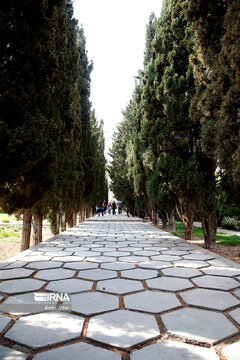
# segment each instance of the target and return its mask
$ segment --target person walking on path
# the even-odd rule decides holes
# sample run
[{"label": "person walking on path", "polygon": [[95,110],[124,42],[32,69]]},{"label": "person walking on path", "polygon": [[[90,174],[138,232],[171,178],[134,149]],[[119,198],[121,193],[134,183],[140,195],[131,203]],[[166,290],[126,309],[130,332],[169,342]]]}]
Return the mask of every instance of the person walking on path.
[{"label": "person walking on path", "polygon": [[112,205],[112,210],[114,216],[115,214],[115,212],[117,207],[115,201],[114,201]]},{"label": "person walking on path", "polygon": [[108,210],[109,216],[111,214],[112,206],[112,204],[110,202],[108,205]]},{"label": "person walking on path", "polygon": [[118,202],[118,214],[121,215],[122,214],[123,204],[121,200],[119,201]]}]

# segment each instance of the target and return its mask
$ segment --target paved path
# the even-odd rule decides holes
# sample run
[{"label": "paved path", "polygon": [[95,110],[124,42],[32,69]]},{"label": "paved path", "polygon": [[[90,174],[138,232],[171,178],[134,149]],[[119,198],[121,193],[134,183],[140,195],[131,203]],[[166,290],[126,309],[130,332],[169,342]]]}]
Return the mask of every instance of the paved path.
[{"label": "paved path", "polygon": [[[221,227],[218,227],[217,229],[217,233],[224,233],[233,235],[240,236],[240,231],[231,230],[225,229]],[[202,228],[202,223],[198,222],[194,222],[193,225],[197,227]]]},{"label": "paved path", "polygon": [[116,216],[95,217],[39,245],[0,264],[0,359],[33,360],[174,360],[239,360],[240,348],[240,266],[165,232],[139,219]]}]

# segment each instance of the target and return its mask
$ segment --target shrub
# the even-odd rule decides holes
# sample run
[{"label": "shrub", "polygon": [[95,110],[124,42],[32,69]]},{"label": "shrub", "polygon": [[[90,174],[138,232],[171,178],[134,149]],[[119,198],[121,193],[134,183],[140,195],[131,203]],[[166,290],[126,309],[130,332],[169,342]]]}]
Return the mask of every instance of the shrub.
[{"label": "shrub", "polygon": [[236,230],[240,230],[240,219],[239,221],[236,217],[232,217],[227,216],[223,217],[221,224],[224,228]]}]

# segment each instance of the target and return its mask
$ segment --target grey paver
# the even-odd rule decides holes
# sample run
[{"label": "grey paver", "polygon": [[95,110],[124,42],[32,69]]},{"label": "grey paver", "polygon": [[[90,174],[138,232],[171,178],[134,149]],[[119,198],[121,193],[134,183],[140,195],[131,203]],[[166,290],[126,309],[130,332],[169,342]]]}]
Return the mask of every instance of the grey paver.
[{"label": "grey paver", "polygon": [[189,308],[185,308],[162,315],[161,318],[166,328],[168,333],[179,337],[185,339],[192,340],[213,345],[221,341],[238,333],[238,329],[229,322],[224,315],[219,313],[206,310],[195,309]]},{"label": "grey paver", "polygon": [[29,346],[33,348],[39,348],[59,343],[68,340],[73,339],[80,336],[84,320],[85,319],[79,316],[75,316],[70,314],[66,314],[55,311],[54,312],[35,314],[37,315],[30,315],[19,319],[10,330],[6,333],[5,337],[25,345]]},{"label": "grey paver", "polygon": [[225,356],[226,360],[239,360],[240,348],[240,341],[239,341],[235,343],[227,346],[222,350],[223,355]]},{"label": "grey paver", "polygon": [[202,269],[203,272],[209,275],[214,275],[221,276],[232,277],[236,275],[240,274],[240,269],[234,268],[227,267],[229,268],[221,267],[216,267],[212,266],[205,269]]},{"label": "grey paver", "polygon": [[46,287],[46,290],[54,291],[55,292],[74,293],[86,291],[91,290],[93,285],[93,282],[89,281],[85,281],[78,279],[64,279],[66,280],[62,280],[50,281],[49,283]]},{"label": "grey paver", "polygon": [[61,279],[71,278],[75,275],[75,271],[66,269],[58,268],[60,269],[55,269],[41,270],[36,273],[38,274],[35,274],[35,278],[37,278],[50,281],[50,280],[54,280]]},{"label": "grey paver", "polygon": [[54,261],[67,262],[74,262],[81,261],[85,258],[81,256],[77,256],[73,255],[71,256],[58,256],[53,258]]},{"label": "grey paver", "polygon": [[229,314],[233,320],[235,320],[238,325],[240,325],[240,308],[238,308],[230,312],[229,313]]},{"label": "grey paver", "polygon": [[240,301],[238,301],[235,297],[230,294],[226,292],[217,290],[199,289],[195,289],[180,294],[181,297],[187,304],[196,306],[203,307],[210,309],[221,310],[225,310],[234,306],[239,305],[240,305]]},{"label": "grey paver", "polygon": [[118,310],[105,314],[96,316],[90,319],[87,333],[87,337],[91,338],[104,343],[109,344],[123,348],[128,347],[141,342],[155,337],[161,335],[155,319],[152,315],[141,314],[139,313],[126,310]]},{"label": "grey paver", "polygon": [[139,256],[148,256],[148,257],[150,256],[159,255],[159,252],[155,251],[145,250],[140,250],[138,251],[134,251],[133,254]]},{"label": "grey paver", "polygon": [[176,255],[177,256],[171,255],[160,255],[156,256],[152,256],[152,259],[156,261],[157,260],[162,261],[166,261],[173,262],[171,261],[181,260],[181,257]]},{"label": "grey paver", "polygon": [[118,277],[117,276],[117,272],[115,271],[100,269],[94,269],[90,270],[84,270],[79,272],[78,277],[81,278],[86,279],[93,280],[95,281],[109,279]]},{"label": "grey paver", "polygon": [[161,270],[164,275],[176,277],[185,278],[191,278],[195,276],[201,276],[202,274],[201,272],[195,269],[191,268],[176,268],[172,267],[172,268],[163,269]]},{"label": "grey paver", "polygon": [[62,267],[60,266],[64,263],[52,261],[41,261],[39,262],[33,262],[29,263],[26,267],[32,269],[42,270],[43,269],[48,269]]},{"label": "grey paver", "polygon": [[35,271],[22,268],[14,268],[16,269],[0,270],[0,280],[10,279],[23,278],[29,277],[29,276]]},{"label": "grey paver", "polygon": [[131,356],[131,360],[145,360],[149,359],[154,360],[158,360],[162,359],[167,360],[205,360],[203,359],[210,360],[219,360],[219,358],[213,349],[209,349],[197,346],[186,344],[180,343],[176,341],[163,341],[146,347],[140,350],[134,352]]},{"label": "grey paver", "polygon": [[233,292],[235,296],[237,296],[240,300],[240,290],[237,290]]},{"label": "grey paver", "polygon": [[198,260],[186,260],[186,259],[184,260],[174,261],[173,264],[178,267],[196,268],[200,268],[205,267],[210,265],[207,262]]},{"label": "grey paver", "polygon": [[143,280],[153,278],[158,276],[158,272],[155,270],[151,270],[139,269],[140,268],[136,269],[123,271],[121,273],[121,277],[124,278],[128,278],[136,280]]},{"label": "grey paver", "polygon": [[136,294],[124,296],[124,300],[125,306],[128,309],[137,310],[154,313],[157,313],[176,308],[182,305],[175,294],[160,292],[147,291]]},{"label": "grey paver", "polygon": [[5,360],[26,360],[28,356],[28,355],[16,350],[3,346],[0,345],[0,359]]},{"label": "grey paver", "polygon": [[104,255],[106,253],[107,256],[120,257],[124,256],[131,255],[129,251],[129,253],[121,251],[105,251],[103,250]]},{"label": "grey paver", "polygon": [[199,278],[196,278],[192,280],[197,286],[204,288],[209,288],[223,290],[228,290],[236,288],[239,286],[239,282],[231,278],[226,277],[214,276],[210,276],[206,275]]},{"label": "grey paver", "polygon": [[169,291],[178,291],[188,289],[194,287],[192,283],[188,280],[186,279],[167,277],[160,277],[162,278],[158,278],[149,280],[146,281],[148,287],[154,289]]},{"label": "grey paver", "polygon": [[118,294],[122,294],[136,291],[144,289],[143,288],[143,286],[140,281],[121,279],[113,279],[111,280],[106,280],[98,282],[97,286],[97,290],[99,290],[111,293]]},{"label": "grey paver", "polygon": [[114,270],[118,271],[122,270],[133,269],[135,268],[135,265],[130,263],[116,262],[112,263],[106,263],[101,265],[101,268],[110,270]]},{"label": "grey paver", "polygon": [[29,254],[31,255],[26,255],[22,257],[22,260],[26,262],[39,261],[45,261],[50,260],[52,256],[42,255],[33,255]]},{"label": "grey paver", "polygon": [[10,324],[11,320],[10,318],[5,316],[1,314],[0,315],[0,333]]},{"label": "grey paver", "polygon": [[85,343],[80,342],[77,343],[58,348],[37,354],[34,358],[34,360],[64,360],[68,359],[75,360],[79,360],[81,355],[81,360],[121,360],[121,355],[108,350]]},{"label": "grey paver", "polygon": [[119,300],[117,296],[106,294],[95,292],[91,292],[89,293],[80,294],[72,295],[71,298],[71,307],[72,311],[87,315],[95,314],[116,309],[120,308],[119,307]]},{"label": "grey paver", "polygon": [[214,258],[214,256],[210,254],[199,254],[194,253],[190,254],[181,256],[185,259],[196,260],[210,260]]},{"label": "grey paver", "polygon": [[104,256],[94,256],[90,257],[87,257],[86,260],[91,262],[102,263],[112,262],[116,261],[116,258],[112,257]]},{"label": "grey paver", "polygon": [[120,261],[136,263],[141,262],[142,262],[150,260],[146,257],[142,256],[136,256],[132,255],[134,256],[126,256],[122,257],[119,259]]},{"label": "grey paver", "polygon": [[140,269],[141,268],[154,269],[161,269],[169,267],[172,267],[171,263],[166,261],[157,261],[150,260],[143,262],[139,264]]},{"label": "grey paver", "polygon": [[39,280],[33,279],[29,278],[31,279],[8,280],[4,281],[5,282],[0,283],[0,291],[4,293],[10,294],[27,292],[28,291],[32,291],[40,289],[45,283],[45,282]]},{"label": "grey paver", "polygon": [[94,263],[86,262],[68,262],[70,263],[65,263],[63,267],[66,268],[77,270],[85,270],[94,269],[98,267],[98,264]]},{"label": "grey paver", "polygon": [[20,261],[16,261],[12,263],[11,263],[4,267],[4,270],[7,269],[19,268],[23,267],[28,263],[26,262]]},{"label": "grey paver", "polygon": [[96,256],[100,256],[101,254],[101,252],[97,251],[99,252],[94,252],[94,253],[91,251],[77,251],[74,253],[77,257],[78,256],[82,257],[81,256],[84,258],[87,257]]}]

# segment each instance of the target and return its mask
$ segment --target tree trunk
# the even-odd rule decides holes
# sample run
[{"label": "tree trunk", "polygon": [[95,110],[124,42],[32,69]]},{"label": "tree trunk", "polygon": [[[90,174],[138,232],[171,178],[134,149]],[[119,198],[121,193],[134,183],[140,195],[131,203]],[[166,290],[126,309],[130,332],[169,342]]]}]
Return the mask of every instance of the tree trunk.
[{"label": "tree trunk", "polygon": [[152,223],[155,225],[157,225],[159,220],[158,212],[154,209],[151,210],[152,216]]},{"label": "tree trunk", "polygon": [[52,231],[54,235],[55,235],[59,234],[60,228],[60,214],[58,210],[55,214],[54,219],[53,216],[51,220],[52,222]]},{"label": "tree trunk", "polygon": [[182,220],[184,224],[185,238],[186,240],[190,240],[192,238],[193,232],[194,211],[194,207],[193,203],[189,202],[187,202],[184,207],[185,209],[184,213],[182,215]]},{"label": "tree trunk", "polygon": [[76,226],[77,224],[77,214],[75,211],[73,214],[73,226]]},{"label": "tree trunk", "polygon": [[61,231],[66,231],[66,226],[67,228],[66,221],[66,215],[64,211],[61,217]]},{"label": "tree trunk", "polygon": [[86,213],[86,217],[89,218],[92,216],[92,209],[91,208],[87,208]]},{"label": "tree trunk", "polygon": [[201,222],[202,220],[202,225],[204,234],[205,246],[206,249],[209,249],[216,244],[216,240],[217,222],[217,217],[216,213],[213,213],[207,217],[202,217]]},{"label": "tree trunk", "polygon": [[165,213],[162,213],[161,216],[162,224],[162,228],[165,229],[167,228],[167,217]]},{"label": "tree trunk", "polygon": [[176,231],[175,218],[174,214],[174,210],[172,210],[172,211],[168,213],[168,217],[170,230],[175,232]]},{"label": "tree trunk", "polygon": [[30,245],[31,228],[31,224],[32,216],[31,209],[24,209],[23,214],[23,223],[22,232],[21,247],[21,251],[23,251],[29,249]]},{"label": "tree trunk", "polygon": [[36,214],[34,215],[33,226],[33,244],[36,245],[42,242],[42,225],[43,217],[42,213],[41,208],[38,208]]}]

